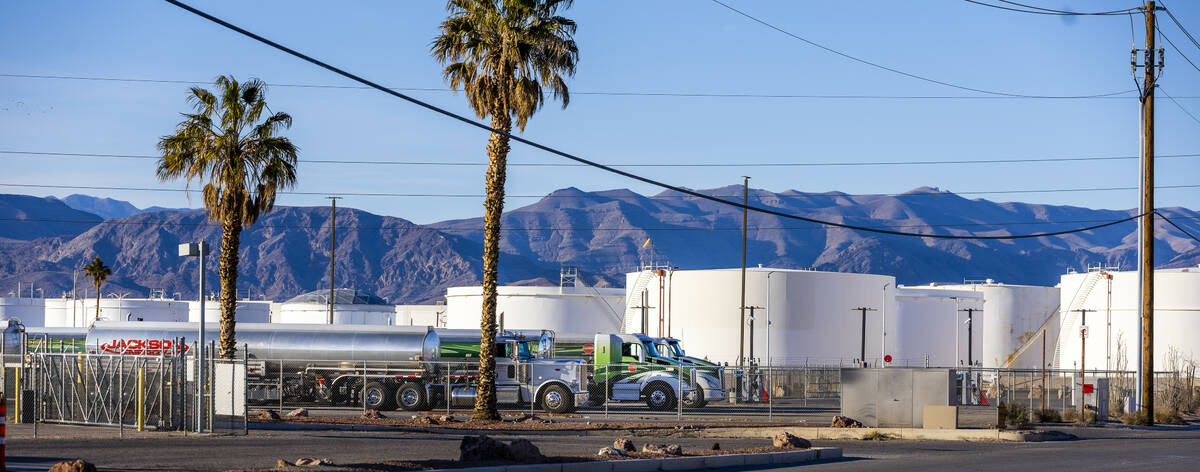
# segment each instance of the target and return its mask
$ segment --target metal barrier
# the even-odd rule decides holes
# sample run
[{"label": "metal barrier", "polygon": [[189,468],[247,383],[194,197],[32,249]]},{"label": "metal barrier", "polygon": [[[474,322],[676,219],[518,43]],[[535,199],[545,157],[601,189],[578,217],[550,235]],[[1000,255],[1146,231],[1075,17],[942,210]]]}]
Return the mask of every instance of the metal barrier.
[{"label": "metal barrier", "polygon": [[22,385],[18,403],[22,410],[21,422],[33,423],[35,438],[39,422],[117,427],[123,437],[125,429],[168,431],[196,431],[196,421],[201,421],[200,430],[210,432],[244,432],[248,425],[246,415],[246,360],[226,361],[207,359],[211,366],[204,380],[207,414],[197,419],[195,412],[197,388],[195,357],[176,353],[161,353],[157,355],[126,355],[56,352],[27,353],[20,375]]}]

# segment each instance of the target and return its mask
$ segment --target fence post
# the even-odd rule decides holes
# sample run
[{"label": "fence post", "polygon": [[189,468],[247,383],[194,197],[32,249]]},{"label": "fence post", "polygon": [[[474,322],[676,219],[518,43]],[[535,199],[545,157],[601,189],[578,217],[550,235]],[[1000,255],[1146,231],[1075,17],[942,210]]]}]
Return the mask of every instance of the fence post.
[{"label": "fence post", "polygon": [[[284,398],[283,375],[283,361],[279,359],[278,382],[279,405],[280,413],[283,413],[284,405]],[[332,383],[329,387],[330,389],[330,399],[332,400],[336,392],[333,389]],[[266,365],[264,361],[264,370]],[[332,405],[334,402],[330,401]]]},{"label": "fence post", "polygon": [[138,371],[137,388],[138,392],[137,403],[137,419],[136,423],[138,432],[143,431],[145,426],[144,417],[144,409],[145,393],[144,389],[145,369],[144,367],[139,367]]},{"label": "fence post", "polygon": [[120,437],[124,439],[124,415],[125,405],[123,401],[124,383],[124,374],[123,365],[124,355],[117,357],[117,365],[118,387],[116,398],[117,408],[117,420],[119,423]]},{"label": "fence post", "polygon": [[685,396],[682,389],[682,377],[683,373],[682,364],[675,367],[676,372],[678,389],[677,402],[677,419],[682,420],[682,407],[684,396]]},{"label": "fence post", "polygon": [[447,362],[444,367],[446,376],[445,385],[445,394],[444,399],[446,408],[447,416],[451,415],[451,372],[450,364]]},{"label": "fence post", "polygon": [[242,409],[243,423],[243,435],[248,436],[248,377],[249,373],[248,368],[248,344],[244,342],[242,353],[243,351],[243,375],[242,379],[243,395]]}]

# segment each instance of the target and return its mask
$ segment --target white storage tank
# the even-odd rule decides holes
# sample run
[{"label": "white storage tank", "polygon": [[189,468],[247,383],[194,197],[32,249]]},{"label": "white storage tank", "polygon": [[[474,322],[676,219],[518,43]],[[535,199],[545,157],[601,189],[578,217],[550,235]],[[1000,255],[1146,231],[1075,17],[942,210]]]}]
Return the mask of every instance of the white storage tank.
[{"label": "white storage tank", "polygon": [[[500,286],[497,292],[497,321],[503,313],[503,328],[508,329],[549,329],[558,332],[585,333],[619,333],[625,293],[624,289],[600,288],[581,286],[548,287],[544,286]],[[445,328],[456,329],[479,329],[482,310],[482,286],[448,287],[446,298]]]},{"label": "white storage tank", "polygon": [[7,320],[19,320],[21,324],[27,327],[39,327],[46,326],[46,300],[41,298],[0,297],[0,323],[7,326]]},{"label": "white storage tank", "polygon": [[[1041,361],[1041,330],[1046,329],[1047,345],[1052,346],[1059,330],[1056,315],[1060,303],[1060,288],[1054,287],[1004,284],[989,279],[973,283],[937,285],[931,288],[959,291],[966,290],[981,293],[983,297],[983,320],[980,331],[983,349],[982,356],[975,359],[982,361],[982,367],[1037,368]],[[1030,344],[1023,354],[1016,355],[1026,344]]]},{"label": "white storage tank", "polygon": [[[238,300],[235,311],[235,321],[239,323],[266,323],[270,321],[270,313],[271,301]],[[205,322],[219,322],[221,314],[220,299],[206,299],[205,304]],[[188,317],[187,322],[199,322],[199,301],[187,301]]]},{"label": "white storage tank", "polygon": [[953,367],[979,361],[986,349],[983,328],[988,322],[988,313],[984,310],[985,300],[983,293],[969,290],[950,290],[938,287],[902,287],[895,293],[897,308],[896,314],[888,319],[888,349],[894,359],[891,365],[925,367]]},{"label": "white storage tank", "polygon": [[[1087,326],[1086,349],[1086,369],[1135,370],[1140,333],[1138,329],[1138,307],[1140,303],[1137,272],[1093,270],[1085,273],[1069,273],[1061,277],[1061,301],[1063,308],[1058,348],[1055,352],[1054,365],[1061,368],[1078,368],[1082,357],[1080,331],[1085,321]],[[1169,370],[1168,354],[1174,351],[1181,360],[1200,359],[1200,268],[1156,270],[1154,274],[1154,367],[1156,371]],[[1124,356],[1118,356],[1119,344],[1124,345]]]},{"label": "white storage tank", "polygon": [[[867,362],[874,366],[882,362],[881,319],[895,317],[895,280],[892,276],[764,268],[747,268],[746,277],[746,307],[755,307],[752,322],[750,310],[746,311],[745,343],[747,360],[754,359],[760,364],[783,365],[855,364],[865,347]],[[645,270],[627,274],[627,295],[624,325],[627,331],[680,338],[689,355],[717,362],[735,364],[738,358],[740,323],[740,268],[704,270]],[[864,345],[862,316],[859,307],[867,307]]]},{"label": "white storage tank", "polygon": [[[384,299],[364,291],[343,288],[334,290],[333,324],[392,325],[396,312],[395,306],[387,303]],[[279,313],[275,321],[279,323],[324,324],[329,323],[329,290],[316,290],[295,297],[279,305]],[[264,322],[268,319],[264,315]]]},{"label": "white storage tank", "polygon": [[437,305],[395,305],[395,325],[429,326],[436,327],[445,327],[446,321],[445,317],[447,306],[439,302]]}]

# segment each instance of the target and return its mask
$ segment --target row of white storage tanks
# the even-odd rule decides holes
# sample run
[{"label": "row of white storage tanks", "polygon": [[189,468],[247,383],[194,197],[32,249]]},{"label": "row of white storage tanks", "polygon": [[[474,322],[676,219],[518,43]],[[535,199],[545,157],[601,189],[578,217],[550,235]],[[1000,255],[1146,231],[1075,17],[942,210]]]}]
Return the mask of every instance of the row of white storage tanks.
[{"label": "row of white storage tanks", "polygon": [[[744,344],[747,357],[760,364],[785,365],[871,364],[949,366],[973,363],[987,367],[1079,367],[1081,310],[1087,310],[1087,369],[1132,369],[1135,364],[1137,273],[1097,271],[1065,274],[1057,287],[1013,285],[992,282],[898,287],[893,276],[763,268],[746,270],[745,306],[750,307],[741,325],[741,269],[639,271],[627,274],[626,288],[500,286],[497,313],[505,329],[546,329],[573,334],[636,332],[679,338],[691,354],[719,362],[737,363],[739,344]],[[448,288],[445,305],[390,305],[362,293],[338,290],[334,308],[334,324],[417,325],[471,329],[480,327],[481,289],[477,286]],[[1157,270],[1156,275],[1155,362],[1163,367],[1170,352],[1189,359],[1200,351],[1200,269]],[[19,318],[28,326],[84,327],[95,318],[95,300],[0,298],[0,319]],[[327,291],[315,291],[282,303],[239,301],[237,319],[244,322],[327,323],[328,317]],[[196,321],[198,310],[195,301],[102,298],[101,320]],[[219,305],[213,300],[206,304],[206,318],[217,320]],[[1124,361],[1120,360],[1118,344],[1124,344]]]},{"label": "row of white storage tanks", "polygon": [[[0,320],[16,319],[28,327],[43,327],[86,328],[96,320],[111,321],[199,321],[199,301],[164,298],[100,298],[98,310],[95,298],[28,298],[0,297]],[[435,325],[444,324],[445,305],[391,305],[376,297],[350,289],[337,289],[335,298],[333,323],[338,324],[390,325]],[[328,291],[319,291],[301,295],[282,303],[253,300],[238,300],[235,314],[237,322],[258,323],[327,323],[329,318]],[[217,321],[220,316],[220,302],[210,298],[204,303],[205,321]]]},{"label": "row of white storage tanks", "polygon": [[[898,286],[893,276],[749,267],[746,272],[745,306],[750,307],[741,326],[741,269],[639,271],[627,274],[624,297],[615,289],[501,287],[497,310],[507,329],[549,329],[562,333],[638,332],[681,339],[688,353],[718,362],[737,362],[740,334],[747,357],[760,364],[784,365],[885,364],[900,366],[956,366],[970,363],[986,367],[1036,368],[1043,363],[1052,368],[1079,368],[1079,309],[1088,309],[1087,369],[1134,369],[1137,285],[1136,272],[1066,273],[1056,287],[1005,284],[987,280],[974,283]],[[1200,354],[1200,269],[1157,270],[1156,275],[1155,364],[1165,368],[1171,351],[1186,360]],[[478,328],[481,296],[478,287],[448,290],[446,325],[455,328]],[[1124,339],[1125,362],[1117,364],[1118,338]],[[868,308],[864,327],[862,308]]]}]

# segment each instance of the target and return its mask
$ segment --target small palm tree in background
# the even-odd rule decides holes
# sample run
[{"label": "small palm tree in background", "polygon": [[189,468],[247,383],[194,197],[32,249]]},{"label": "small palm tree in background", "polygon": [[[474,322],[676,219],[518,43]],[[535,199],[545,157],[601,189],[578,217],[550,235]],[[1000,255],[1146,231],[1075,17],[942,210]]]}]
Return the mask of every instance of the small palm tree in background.
[{"label": "small palm tree in background", "polygon": [[96,295],[97,299],[96,306],[96,313],[95,320],[100,320],[101,287],[112,273],[111,269],[105,265],[100,256],[96,255],[90,263],[83,267],[83,271],[86,277],[90,278],[96,289]]},{"label": "small palm tree in background", "polygon": [[[569,101],[568,89],[562,77],[574,75],[579,52],[572,37],[577,27],[574,21],[557,15],[559,10],[569,8],[572,0],[448,0],[449,17],[440,25],[441,33],[432,43],[431,53],[444,67],[444,77],[455,91],[463,89],[470,105],[479,118],[490,118],[492,128],[510,133],[514,122],[523,131],[529,119],[545,102],[544,86],[566,107]],[[484,254],[479,383],[473,419],[492,420],[500,418],[496,405],[494,344],[496,333],[496,298],[501,219],[503,208],[509,139],[505,134],[491,133],[486,149],[489,159],[486,180]]]},{"label": "small palm tree in background", "polygon": [[209,219],[220,224],[222,231],[218,271],[221,291],[220,345],[219,356],[232,359],[236,351],[235,332],[236,284],[241,231],[273,207],[277,191],[292,187],[296,180],[297,147],[279,133],[292,125],[292,118],[284,112],[270,113],[264,96],[265,84],[256,78],[241,84],[228,75],[216,79],[214,92],[198,87],[191,87],[187,100],[194,107],[194,113],[185,113],[174,134],[162,137],[157,145],[163,156],[158,162],[157,177],[162,181],[184,178],[189,185],[196,179],[202,186],[202,195]]}]

